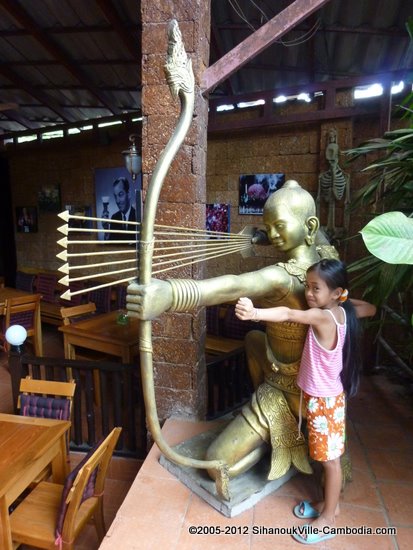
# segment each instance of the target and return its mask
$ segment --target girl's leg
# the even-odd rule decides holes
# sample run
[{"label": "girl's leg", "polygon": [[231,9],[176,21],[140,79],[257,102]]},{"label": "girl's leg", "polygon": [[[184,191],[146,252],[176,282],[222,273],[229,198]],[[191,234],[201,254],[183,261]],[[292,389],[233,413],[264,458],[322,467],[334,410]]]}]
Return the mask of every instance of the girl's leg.
[{"label": "girl's leg", "polygon": [[338,506],[342,483],[341,462],[339,458],[323,463],[325,474],[325,495],[323,514],[321,514],[327,518],[331,518],[331,521],[334,521],[335,513]]},{"label": "girl's leg", "polygon": [[339,508],[339,498],[341,490],[342,480],[342,476],[340,458],[324,462],[323,465],[325,475],[324,490],[324,499],[320,516],[314,522],[313,526],[334,525],[336,516]]}]

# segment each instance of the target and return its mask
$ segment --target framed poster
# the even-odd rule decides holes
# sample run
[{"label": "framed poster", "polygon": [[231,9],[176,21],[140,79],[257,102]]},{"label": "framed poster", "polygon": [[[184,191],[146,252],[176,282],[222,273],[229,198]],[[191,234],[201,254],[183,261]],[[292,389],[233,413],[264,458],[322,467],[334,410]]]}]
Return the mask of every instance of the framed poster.
[{"label": "framed poster", "polygon": [[42,186],[38,193],[38,205],[40,211],[49,212],[59,213],[61,210],[60,185],[56,184],[57,185],[46,185]]},{"label": "framed poster", "polygon": [[[130,231],[136,230],[136,225],[127,224],[128,221],[137,222],[141,222],[141,175],[139,174],[134,183],[126,168],[110,168],[106,169],[95,169],[95,184],[96,218],[104,218],[108,221],[97,221],[97,228],[103,229],[97,233],[99,240],[114,241],[121,240],[125,240],[131,236],[131,240],[136,240],[133,236],[115,232],[116,229],[122,229]],[[124,224],[116,223],[112,223],[111,220],[124,220]]]},{"label": "framed poster", "polygon": [[273,173],[271,174],[255,174],[241,175],[239,181],[239,214],[245,214],[262,215],[264,205],[269,196],[283,185],[285,181],[285,173]]},{"label": "framed poster", "polygon": [[16,207],[16,226],[17,232],[26,233],[33,233],[38,231],[37,207]]},{"label": "framed poster", "polygon": [[230,229],[230,204],[213,203],[215,204],[206,204],[206,229],[209,231],[215,231],[220,232],[229,233]]}]

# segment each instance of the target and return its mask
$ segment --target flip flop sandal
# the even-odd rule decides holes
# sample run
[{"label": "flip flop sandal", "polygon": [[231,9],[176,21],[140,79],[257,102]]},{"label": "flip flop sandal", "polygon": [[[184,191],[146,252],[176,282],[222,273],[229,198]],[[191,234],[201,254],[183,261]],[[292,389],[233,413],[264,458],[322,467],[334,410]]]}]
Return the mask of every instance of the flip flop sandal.
[{"label": "flip flop sandal", "polygon": [[[315,534],[309,531],[305,539],[301,534],[297,533],[292,534],[292,537],[297,541],[303,544],[316,544],[335,537],[335,534],[325,534],[323,533]],[[301,529],[310,528],[311,524],[306,524],[301,527]]]},{"label": "flip flop sandal", "polygon": [[293,512],[295,516],[301,519],[303,519],[316,518],[320,516],[320,513],[307,501],[301,501],[299,504],[294,507]]}]

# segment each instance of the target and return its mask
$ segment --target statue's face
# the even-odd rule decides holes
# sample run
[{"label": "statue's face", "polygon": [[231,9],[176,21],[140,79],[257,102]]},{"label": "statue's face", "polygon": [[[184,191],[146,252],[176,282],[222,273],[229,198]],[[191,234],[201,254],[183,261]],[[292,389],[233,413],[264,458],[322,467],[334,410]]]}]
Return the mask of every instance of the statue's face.
[{"label": "statue's face", "polygon": [[280,250],[286,252],[306,243],[305,238],[308,232],[304,219],[301,219],[298,215],[293,213],[285,203],[273,204],[270,208],[264,209],[263,219],[270,242]]}]

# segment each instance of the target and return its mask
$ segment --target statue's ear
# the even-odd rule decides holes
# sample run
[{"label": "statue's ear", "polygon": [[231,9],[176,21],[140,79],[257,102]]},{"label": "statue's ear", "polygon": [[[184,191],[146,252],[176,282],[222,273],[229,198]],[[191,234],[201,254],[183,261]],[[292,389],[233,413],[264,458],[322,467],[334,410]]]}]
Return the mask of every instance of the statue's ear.
[{"label": "statue's ear", "polygon": [[306,221],[306,225],[308,230],[308,234],[305,238],[307,244],[310,245],[314,244],[315,240],[315,237],[320,226],[319,219],[315,216],[309,216]]}]

